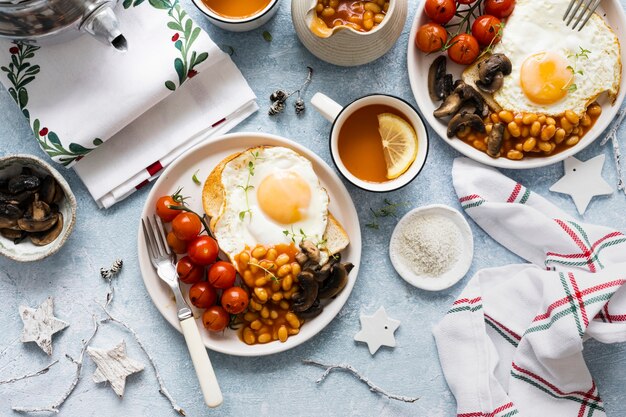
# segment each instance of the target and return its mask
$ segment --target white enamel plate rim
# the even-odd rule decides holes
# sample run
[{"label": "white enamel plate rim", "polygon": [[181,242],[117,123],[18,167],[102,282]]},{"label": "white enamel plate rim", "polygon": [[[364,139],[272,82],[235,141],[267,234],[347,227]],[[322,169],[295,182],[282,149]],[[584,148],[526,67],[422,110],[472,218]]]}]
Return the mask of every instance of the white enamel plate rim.
[{"label": "white enamel plate rim", "polygon": [[[202,214],[201,197],[202,186],[193,183],[192,177],[195,171],[199,169],[198,176],[202,181],[225,156],[259,145],[284,146],[293,149],[311,161],[323,187],[327,188],[330,198],[330,209],[333,214],[343,225],[351,240],[350,246],[342,253],[344,260],[352,262],[355,266],[349,277],[349,281],[345,289],[325,307],[321,315],[303,325],[299,334],[290,337],[285,343],[273,342],[267,344],[250,346],[239,340],[236,332],[228,330],[223,333],[210,333],[203,328],[199,313],[195,314],[203,342],[208,349],[237,356],[261,356],[277,353],[296,347],[313,337],[329,324],[339,312],[351,293],[357,277],[361,255],[361,235],[358,217],[353,201],[343,183],[335,172],[319,157],[303,146],[290,140],[270,134],[244,132],[230,134],[214,138],[191,149],[181,156],[169,166],[155,183],[148,196],[142,212],[142,217],[153,215],[156,201],[160,196],[173,193],[179,185],[184,187],[184,194],[192,196],[188,201],[191,208]],[[160,281],[148,258],[143,235],[138,227],[138,260],[144,283],[149,294],[156,307],[166,320],[179,331],[181,330],[176,313],[175,303],[168,287]]]},{"label": "white enamel plate rim", "polygon": [[[442,122],[434,117],[432,113],[436,106],[429,97],[427,85],[427,79],[429,67],[432,62],[439,54],[435,53],[427,55],[418,50],[415,46],[414,41],[418,28],[429,20],[423,11],[424,0],[417,5],[417,11],[408,40],[407,66],[411,88],[420,112],[441,141],[445,142],[464,155],[481,163],[495,167],[511,169],[528,169],[551,165],[576,154],[595,141],[609,125],[614,118],[626,96],[626,88],[622,85],[615,104],[612,106],[605,93],[600,97],[599,102],[603,108],[603,112],[591,130],[581,139],[580,143],[553,156],[538,158],[526,158],[520,161],[515,161],[502,157],[496,159],[492,158],[468,144],[458,139],[448,140],[446,134],[447,126]],[[618,0],[603,1],[598,12],[612,28],[620,41],[621,45],[622,79],[622,84],[626,78],[625,72],[626,58],[626,16]],[[462,70],[462,66],[452,63],[448,58],[448,71],[454,74],[455,78],[459,77]],[[433,144],[437,141],[433,139]]]}]

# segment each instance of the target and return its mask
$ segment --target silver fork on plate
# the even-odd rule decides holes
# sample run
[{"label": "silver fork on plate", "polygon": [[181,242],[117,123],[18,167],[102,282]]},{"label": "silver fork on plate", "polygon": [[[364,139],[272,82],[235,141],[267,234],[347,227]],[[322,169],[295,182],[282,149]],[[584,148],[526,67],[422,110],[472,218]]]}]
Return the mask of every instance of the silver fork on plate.
[{"label": "silver fork on plate", "polygon": [[568,27],[576,17],[576,19],[572,27],[573,31],[579,24],[578,31],[582,30],[593,14],[602,0],[571,0],[563,19]]},{"label": "silver fork on plate", "polygon": [[142,219],[142,226],[146,245],[151,262],[161,280],[165,282],[171,289],[175,298],[178,317],[183,333],[199,382],[206,404],[210,407],[216,407],[222,404],[223,397],[206,349],[203,343],[191,310],[181,293],[175,266],[176,258],[167,244],[164,228],[159,218],[155,216],[152,222],[149,217]]}]

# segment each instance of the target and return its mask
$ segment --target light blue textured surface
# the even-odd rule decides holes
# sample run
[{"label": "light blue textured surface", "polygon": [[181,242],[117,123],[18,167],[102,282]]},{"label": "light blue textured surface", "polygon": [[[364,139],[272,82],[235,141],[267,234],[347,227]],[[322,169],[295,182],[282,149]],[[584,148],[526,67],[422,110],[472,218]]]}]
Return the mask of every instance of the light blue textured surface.
[{"label": "light blue textured surface", "polygon": [[[363,227],[363,265],[353,293],[336,319],[314,339],[289,352],[261,358],[241,358],[210,352],[226,400],[221,408],[209,411],[205,408],[182,336],[162,318],[147,296],[139,272],[135,243],[139,216],[148,190],[143,190],[107,211],[99,210],[74,172],[62,170],[78,199],[78,221],[71,239],[56,256],[27,266],[0,258],[0,380],[40,368],[51,360],[33,344],[20,344],[21,321],[17,312],[20,304],[36,306],[51,294],[55,299],[55,314],[72,325],[54,338],[54,358],[61,361],[47,375],[9,385],[0,385],[0,416],[12,416],[11,405],[47,406],[65,392],[75,370],[63,354],[78,355],[81,340],[91,333],[92,314],[101,314],[94,300],[102,300],[107,289],[97,271],[120,256],[125,262],[124,271],[116,282],[116,298],[112,310],[135,329],[154,358],[171,393],[190,416],[455,416],[455,402],[444,382],[430,329],[448,308],[473,273],[482,268],[508,264],[521,260],[501,247],[471,222],[475,238],[475,258],[468,276],[452,289],[438,293],[428,293],[409,286],[394,272],[387,255],[389,238],[395,222],[393,218],[380,219],[380,231]],[[358,68],[338,68],[319,61],[302,47],[292,29],[289,0],[283,0],[277,17],[262,28],[245,34],[226,33],[209,25],[188,0],[182,2],[217,43],[234,47],[234,59],[258,96],[262,109],[235,130],[242,131],[261,131],[289,137],[312,149],[331,165],[328,147],[329,124],[309,106],[303,118],[296,118],[291,107],[280,117],[269,118],[265,111],[270,92],[279,87],[290,89],[301,84],[308,64],[316,70],[307,97],[320,90],[345,103],[366,94],[380,92],[394,94],[414,103],[406,70],[406,49],[411,22],[418,8],[416,0],[411,0],[409,20],[397,45],[381,60]],[[86,358],[81,381],[59,415],[81,417],[174,416],[166,400],[160,396],[151,368],[129,378],[124,399],[118,399],[109,387],[92,383],[94,363]],[[384,195],[372,194],[347,185],[359,212],[362,225],[371,221],[370,207],[381,208],[384,198],[408,204],[399,210],[399,215],[416,206],[440,202],[459,208],[450,179],[451,163],[458,154],[433,134],[428,162],[418,179],[405,189]],[[586,343],[585,355],[598,384],[610,417],[626,416],[626,382],[625,347]],[[0,90],[0,154],[24,152],[45,157],[5,89]],[[396,334],[397,348],[382,348],[372,358],[365,345],[352,341],[359,328],[359,313],[372,313],[381,305],[402,323]],[[328,363],[350,363],[378,385],[394,393],[422,398],[412,405],[380,398],[344,372],[330,375],[321,386],[314,383],[323,370],[300,364],[303,358],[315,358]],[[562,164],[533,170],[506,173],[551,200],[578,218],[570,198],[547,191],[562,174]],[[582,221],[610,225],[626,232],[626,196],[617,193],[593,200]],[[92,344],[98,347],[111,347],[125,338],[130,356],[146,362],[131,336],[113,325],[104,326]],[[613,186],[617,182],[610,148],[601,148],[598,141],[578,156],[584,160],[601,153],[608,155],[603,177]],[[273,42],[267,43],[261,35],[265,29],[273,34]]]}]

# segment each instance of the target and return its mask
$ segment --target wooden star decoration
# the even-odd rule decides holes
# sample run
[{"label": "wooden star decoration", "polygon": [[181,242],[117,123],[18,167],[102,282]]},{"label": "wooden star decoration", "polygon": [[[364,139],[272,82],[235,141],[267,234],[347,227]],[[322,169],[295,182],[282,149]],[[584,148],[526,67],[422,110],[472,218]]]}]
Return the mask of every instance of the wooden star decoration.
[{"label": "wooden star decoration", "polygon": [[354,340],[366,343],[372,356],[382,345],[392,347],[396,346],[394,334],[395,330],[400,326],[400,321],[388,317],[384,307],[380,307],[372,316],[361,315],[360,318],[362,330],[355,335]]},{"label": "wooden star decoration", "polygon": [[24,325],[20,341],[25,342],[36,342],[39,347],[48,355],[52,355],[52,335],[64,329],[70,325],[66,322],[59,319],[53,316],[53,301],[52,297],[48,297],[39,307],[35,309],[24,306],[19,306],[19,312]]},{"label": "wooden star decoration", "polygon": [[93,376],[93,380],[97,383],[104,382],[109,382],[112,388],[118,396],[122,397],[124,393],[126,380],[127,376],[141,371],[145,368],[143,364],[135,360],[129,358],[126,354],[126,345],[123,339],[119,344],[110,350],[88,347],[87,352],[98,367]]},{"label": "wooden star decoration", "polygon": [[556,183],[550,189],[550,191],[567,194],[571,196],[578,210],[579,214],[584,214],[592,198],[596,196],[612,194],[613,190],[609,184],[602,178],[602,170],[606,155],[602,154],[583,162],[571,156],[564,161],[564,167],[565,175]]}]

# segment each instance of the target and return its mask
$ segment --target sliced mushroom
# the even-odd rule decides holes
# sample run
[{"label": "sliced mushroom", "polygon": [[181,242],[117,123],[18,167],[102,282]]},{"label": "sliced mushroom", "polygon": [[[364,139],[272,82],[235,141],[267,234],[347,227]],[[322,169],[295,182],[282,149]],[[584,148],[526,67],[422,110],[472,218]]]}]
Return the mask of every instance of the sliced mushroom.
[{"label": "sliced mushroom", "polygon": [[308,309],[304,311],[297,314],[299,318],[305,319],[309,319],[313,318],[317,316],[323,311],[323,307],[322,307],[320,302],[319,299],[316,299],[312,306]]},{"label": "sliced mushroom", "polygon": [[309,271],[302,271],[298,276],[298,280],[300,288],[300,292],[293,296],[293,303],[292,308],[294,312],[300,313],[309,309],[315,302],[318,296],[319,285],[315,278],[313,273]]},{"label": "sliced mushroom", "polygon": [[9,219],[4,217],[0,217],[0,228],[3,229],[20,230],[17,221],[17,219]]},{"label": "sliced mushroom", "polygon": [[471,104],[475,107],[475,111],[479,116],[484,117],[488,116],[489,111],[488,107],[482,97],[472,86],[463,83],[454,90],[456,91],[458,90],[463,100],[464,104]]},{"label": "sliced mushroom", "polygon": [[440,106],[433,113],[434,117],[438,118],[442,118],[450,116],[458,112],[461,107],[463,103],[463,99],[456,89],[452,93],[448,95]]},{"label": "sliced mushroom", "polygon": [[29,175],[21,174],[14,177],[9,180],[7,186],[9,193],[13,194],[17,194],[27,190],[31,191],[36,189],[40,186],[40,182],[39,178],[34,175]]},{"label": "sliced mushroom", "polygon": [[492,94],[499,90],[502,86],[504,76],[510,74],[512,70],[512,65],[509,59],[503,54],[497,53],[492,55],[487,59],[478,64],[478,68],[479,80],[476,81],[476,86],[483,91]]},{"label": "sliced mushroom", "polygon": [[320,299],[330,298],[336,296],[345,287],[348,282],[348,275],[354,265],[350,263],[337,263],[332,269],[332,273],[328,280],[326,280],[320,289],[318,295]]},{"label": "sliced mushroom", "polygon": [[487,141],[487,154],[494,158],[498,158],[502,147],[505,128],[504,124],[498,122],[493,125],[491,131],[488,136]]},{"label": "sliced mushroom", "polygon": [[63,190],[59,184],[55,181],[55,190],[54,203],[59,204],[61,203],[65,196],[65,194]]},{"label": "sliced mushroom", "polygon": [[39,191],[39,198],[43,201],[48,204],[52,204],[54,201],[57,187],[56,182],[51,176],[47,176],[41,181],[41,185]]},{"label": "sliced mushroom", "polygon": [[448,95],[440,107],[433,112],[433,115],[438,118],[441,118],[454,115],[460,111],[462,107],[470,105],[474,107],[474,112],[483,117],[487,116],[489,110],[481,95],[472,87],[461,80],[456,81],[454,91],[449,95]]},{"label": "sliced mushroom", "polygon": [[5,229],[0,229],[0,235],[1,235],[6,238],[11,240],[16,244],[20,243],[26,236],[26,232],[25,232],[21,230],[9,229],[3,228]]},{"label": "sliced mushroom", "polygon": [[303,253],[307,256],[309,260],[319,264],[320,260],[320,253],[319,249],[312,241],[308,240],[301,241],[300,247]]},{"label": "sliced mushroom", "polygon": [[458,113],[451,119],[448,125],[447,134],[448,138],[453,138],[462,128],[469,127],[474,130],[481,133],[485,133],[486,132],[484,123],[482,118],[476,114],[470,113]]},{"label": "sliced mushroom", "polygon": [[62,213],[58,212],[57,215],[58,219],[55,225],[50,229],[44,232],[36,233],[30,235],[30,239],[33,244],[37,246],[43,246],[47,245],[51,243],[57,239],[61,233],[63,229],[63,218]]},{"label": "sliced mushroom", "polygon": [[429,69],[428,82],[429,95],[433,101],[439,101],[444,99],[453,91],[453,79],[452,75],[446,73],[446,57],[442,54],[432,63]]},{"label": "sliced mushroom", "polygon": [[23,211],[17,205],[9,203],[0,204],[0,218],[11,220],[16,220],[23,216]]}]

